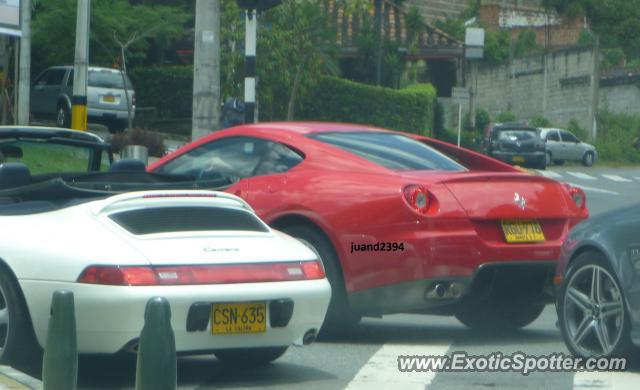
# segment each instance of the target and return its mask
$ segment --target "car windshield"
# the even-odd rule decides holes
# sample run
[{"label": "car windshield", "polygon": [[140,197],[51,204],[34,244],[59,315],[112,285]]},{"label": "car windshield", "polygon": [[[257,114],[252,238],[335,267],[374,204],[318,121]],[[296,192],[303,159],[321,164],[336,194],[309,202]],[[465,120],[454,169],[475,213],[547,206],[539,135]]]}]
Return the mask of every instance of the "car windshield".
[{"label": "car windshield", "polygon": [[522,130],[499,130],[497,134],[497,139],[503,141],[524,141],[533,139],[538,138],[538,133],[534,130]]},{"label": "car windshield", "polygon": [[[88,86],[93,87],[107,88],[120,89],[124,89],[124,86],[122,74],[120,72],[106,69],[102,70],[89,70],[88,75]],[[131,89],[133,88],[128,76],[124,76],[127,83],[127,89]]]},{"label": "car windshield", "polygon": [[393,170],[429,170],[462,171],[467,169],[443,154],[422,143],[408,137],[399,134],[379,132],[327,132],[310,135],[311,138],[324,142],[357,155],[377,164]]},{"label": "car windshield", "polygon": [[40,140],[4,140],[0,141],[0,162],[22,162],[28,167],[31,174],[56,173],[63,172],[87,172],[92,170],[93,159],[95,154],[100,154],[100,156],[95,156],[100,162],[100,170],[104,171],[108,169],[110,162],[108,153],[92,146],[73,145]]}]

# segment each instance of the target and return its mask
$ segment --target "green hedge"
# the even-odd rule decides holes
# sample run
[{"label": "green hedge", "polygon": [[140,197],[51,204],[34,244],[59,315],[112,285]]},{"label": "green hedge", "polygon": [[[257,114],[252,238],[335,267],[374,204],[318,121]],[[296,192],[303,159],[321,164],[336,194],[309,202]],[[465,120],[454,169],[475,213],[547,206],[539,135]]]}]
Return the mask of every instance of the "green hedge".
[{"label": "green hedge", "polygon": [[333,121],[365,124],[426,135],[432,135],[433,122],[436,99],[436,89],[430,84],[418,84],[399,90],[362,84],[335,77],[322,77],[319,82],[301,101],[296,117],[301,120]]},{"label": "green hedge", "polygon": [[640,135],[640,116],[621,114],[606,112],[601,112],[598,116],[598,124],[597,135],[595,143],[600,159],[604,161],[623,163],[640,163],[640,150],[633,148],[633,142],[635,138]]},{"label": "green hedge", "polygon": [[136,91],[137,106],[142,107],[155,107],[159,118],[191,118],[192,108],[193,78],[193,66],[167,66],[165,67],[156,67],[135,69],[130,75]]}]

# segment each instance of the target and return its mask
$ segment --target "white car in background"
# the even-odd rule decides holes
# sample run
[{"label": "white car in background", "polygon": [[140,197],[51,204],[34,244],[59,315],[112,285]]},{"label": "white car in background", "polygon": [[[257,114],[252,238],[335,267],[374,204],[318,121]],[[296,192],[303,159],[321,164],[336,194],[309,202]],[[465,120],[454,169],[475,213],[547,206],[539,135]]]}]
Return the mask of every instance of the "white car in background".
[{"label": "white car in background", "polygon": [[45,345],[53,291],[62,289],[74,292],[79,353],[112,354],[121,351],[135,351],[144,321],[145,305],[151,297],[163,296],[170,302],[177,351],[182,354],[212,352],[221,360],[249,364],[267,363],[281,356],[291,344],[307,344],[313,341],[323,322],[330,298],[331,290],[318,255],[301,241],[271,229],[257,217],[247,203],[234,195],[216,191],[178,189],[207,187],[207,182],[178,176],[149,173],[126,161],[114,170],[99,173],[100,164],[78,163],[74,166],[89,167],[89,172],[32,173],[24,162],[37,163],[38,156],[86,156],[93,159],[106,145],[86,133],[55,129],[14,128],[0,130],[0,148],[7,161],[0,165],[0,336],[0,361],[9,362],[19,361],[28,346]]},{"label": "white car in background", "polygon": [[567,161],[579,161],[585,166],[589,167],[593,165],[597,159],[597,150],[593,145],[580,141],[574,134],[566,130],[555,128],[541,128],[541,136],[546,142],[546,165],[549,166],[553,163],[560,165]]}]

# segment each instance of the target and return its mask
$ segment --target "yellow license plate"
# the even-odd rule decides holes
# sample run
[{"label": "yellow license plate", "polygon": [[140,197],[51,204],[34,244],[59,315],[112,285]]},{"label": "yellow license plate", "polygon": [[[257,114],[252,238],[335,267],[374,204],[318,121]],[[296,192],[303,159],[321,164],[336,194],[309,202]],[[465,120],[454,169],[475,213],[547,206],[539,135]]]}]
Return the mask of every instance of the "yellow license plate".
[{"label": "yellow license plate", "polygon": [[106,102],[110,103],[114,103],[116,99],[115,96],[110,95],[106,95],[104,96],[103,97],[103,101]]},{"label": "yellow license plate", "polygon": [[513,158],[513,162],[524,162],[525,160],[526,159],[522,156],[514,156]]},{"label": "yellow license plate", "polygon": [[244,303],[227,303],[213,304],[211,312],[211,334],[232,334],[255,333],[261,333],[266,331],[266,302],[246,302]]},{"label": "yellow license plate", "polygon": [[534,220],[503,220],[501,223],[503,232],[507,243],[544,242],[545,238],[544,234],[538,222]]}]

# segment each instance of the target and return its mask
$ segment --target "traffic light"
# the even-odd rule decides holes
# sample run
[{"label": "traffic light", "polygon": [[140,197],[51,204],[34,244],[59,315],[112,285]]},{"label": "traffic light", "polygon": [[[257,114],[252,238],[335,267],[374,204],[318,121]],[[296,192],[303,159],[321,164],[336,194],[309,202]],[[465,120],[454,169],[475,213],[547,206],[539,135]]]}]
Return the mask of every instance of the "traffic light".
[{"label": "traffic light", "polygon": [[245,9],[253,9],[259,11],[264,11],[268,9],[272,8],[280,4],[282,0],[236,0],[239,7]]}]

